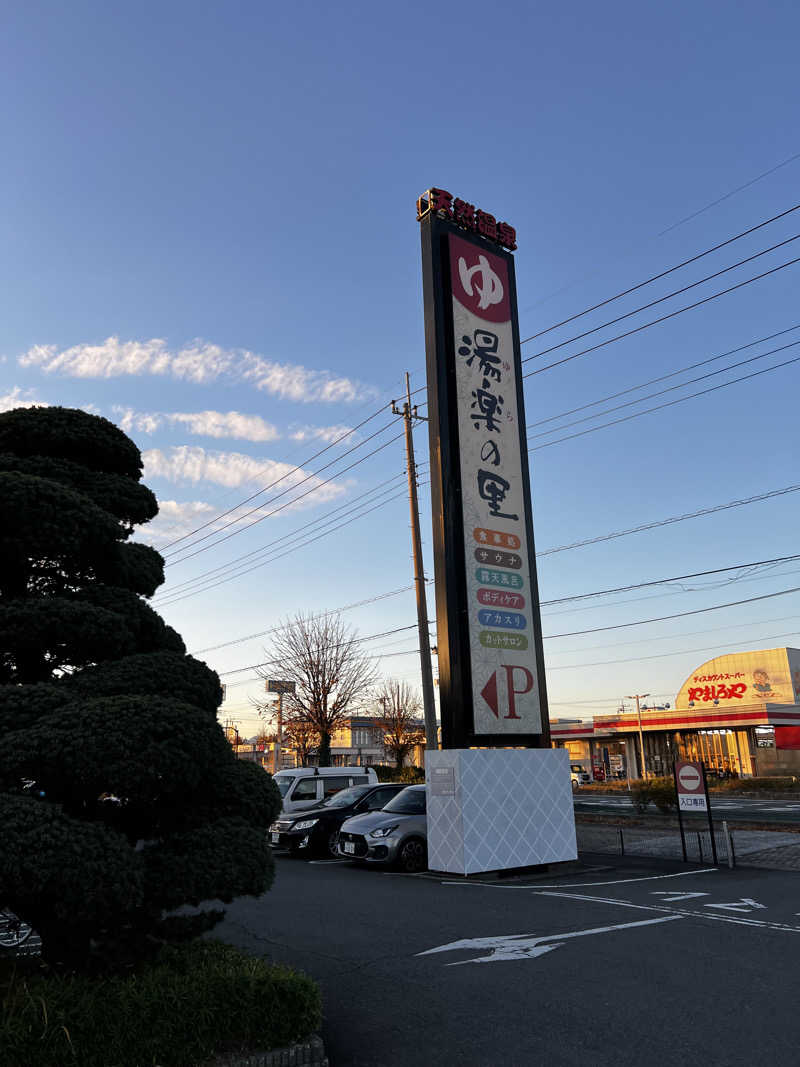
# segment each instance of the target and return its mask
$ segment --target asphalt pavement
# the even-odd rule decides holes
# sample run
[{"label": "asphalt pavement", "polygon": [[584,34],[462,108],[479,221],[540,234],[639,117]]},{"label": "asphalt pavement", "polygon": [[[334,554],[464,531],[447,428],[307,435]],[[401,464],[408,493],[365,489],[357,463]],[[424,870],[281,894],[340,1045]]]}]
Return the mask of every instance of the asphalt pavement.
[{"label": "asphalt pavement", "polygon": [[[724,797],[710,793],[710,802],[713,814],[731,822],[790,823],[800,824],[800,800],[784,798],[730,796]],[[582,794],[578,791],[573,798],[576,813],[595,813],[632,814],[634,810],[630,796],[626,793],[613,795],[595,794]],[[651,804],[648,811],[655,814],[658,810]]]},{"label": "asphalt pavement", "polygon": [[385,872],[334,860],[311,863],[280,856],[274,888],[261,899],[239,898],[215,934],[254,952],[305,971],[320,982],[324,1001],[323,1035],[332,1067],[424,1067],[436,1064],[481,1067],[591,1064],[639,1065],[797,1063],[797,1011],[794,979],[800,947],[800,875],[786,872],[717,869],[671,863],[586,857],[586,866],[550,877],[499,881]]}]

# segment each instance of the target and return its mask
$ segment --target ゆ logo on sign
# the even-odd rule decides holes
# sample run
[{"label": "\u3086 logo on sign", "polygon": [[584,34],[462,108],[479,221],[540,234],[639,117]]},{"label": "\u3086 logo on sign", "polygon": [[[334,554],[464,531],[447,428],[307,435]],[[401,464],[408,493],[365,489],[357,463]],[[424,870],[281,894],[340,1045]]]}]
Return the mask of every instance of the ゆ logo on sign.
[{"label": "\u3086 logo on sign", "polygon": [[492,269],[485,255],[479,255],[478,263],[470,268],[464,257],[460,257],[458,262],[460,280],[465,291],[469,296],[473,296],[473,278],[476,273],[480,273],[481,285],[475,284],[475,289],[480,297],[478,308],[484,310],[491,305],[498,304],[503,300],[504,292],[501,280]]}]

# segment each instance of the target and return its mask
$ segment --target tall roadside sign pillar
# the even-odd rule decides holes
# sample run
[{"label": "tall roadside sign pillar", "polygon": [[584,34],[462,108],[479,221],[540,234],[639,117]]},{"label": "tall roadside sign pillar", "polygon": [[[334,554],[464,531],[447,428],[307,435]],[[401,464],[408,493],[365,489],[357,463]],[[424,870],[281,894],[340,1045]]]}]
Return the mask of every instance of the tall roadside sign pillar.
[{"label": "tall roadside sign pillar", "polygon": [[435,187],[419,198],[417,215],[421,225],[428,394],[439,679],[443,747],[499,746],[550,747],[549,726],[533,533],[513,250],[517,247],[514,228]]},{"label": "tall roadside sign pillar", "polygon": [[276,739],[273,749],[273,774],[281,769],[283,732],[283,698],[285,694],[295,694],[295,682],[284,680],[267,679],[265,685],[266,692],[277,694],[277,714]]},{"label": "tall roadside sign pillar", "polygon": [[568,752],[551,749],[532,520],[513,250],[517,248],[515,228],[440,188],[431,188],[416,201],[422,248],[442,751],[426,753],[429,862],[432,870],[468,874],[569,860],[577,857]]}]

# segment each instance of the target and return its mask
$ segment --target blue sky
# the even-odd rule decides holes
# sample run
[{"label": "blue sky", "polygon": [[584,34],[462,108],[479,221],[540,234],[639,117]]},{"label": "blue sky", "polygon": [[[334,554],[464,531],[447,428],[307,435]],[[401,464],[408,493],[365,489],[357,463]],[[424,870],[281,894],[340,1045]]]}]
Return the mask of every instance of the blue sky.
[{"label": "blue sky", "polygon": [[[303,478],[390,419],[379,418],[311,464],[313,452],[397,396],[406,369],[415,388],[425,385],[419,241],[413,201],[428,185],[440,185],[515,224],[521,333],[527,337],[796,204],[800,158],[704,210],[700,210],[799,152],[796,53],[800,15],[790,3],[550,4],[375,5],[146,3],[134,5],[32,3],[6,7],[0,55],[3,145],[0,283],[0,401],[87,405],[127,426],[147,457],[146,478],[166,505],[151,535],[160,544],[222,512],[299,463]],[[798,365],[793,364],[699,398],[531,453],[536,547],[547,549],[797,483]],[[388,431],[318,477],[334,482],[230,541],[169,567],[162,612],[196,650],[269,629],[295,610],[324,611],[410,585],[410,546],[400,441],[346,473],[336,472],[393,435]],[[626,693],[648,691],[671,701],[689,671],[719,651],[800,643],[800,595],[791,595],[665,622],[545,642],[552,716],[614,709]],[[797,324],[799,264],[527,381],[527,422],[547,418]],[[800,493],[542,558],[543,600],[795,553]],[[690,611],[800,586],[799,562],[709,585],[703,580],[543,610],[544,634],[564,633]],[[395,488],[370,515],[242,578],[178,602],[167,597],[178,584],[317,520],[395,475]],[[800,232],[800,211],[645,289],[522,347],[527,357]],[[799,256],[798,241],[554,354],[558,358]],[[346,613],[365,636],[410,625],[416,620],[409,592]],[[270,653],[266,637],[210,652],[206,658],[222,672],[257,662]],[[794,357],[800,346],[651,401],[654,405]],[[224,710],[250,727],[252,683],[231,688]],[[800,331],[666,382],[666,386],[800,338]],[[413,629],[367,645],[375,654],[415,649]],[[417,680],[414,655],[385,656],[382,673]],[[425,547],[431,572],[427,486],[422,487]],[[417,433],[418,459],[428,456],[425,431]]]}]

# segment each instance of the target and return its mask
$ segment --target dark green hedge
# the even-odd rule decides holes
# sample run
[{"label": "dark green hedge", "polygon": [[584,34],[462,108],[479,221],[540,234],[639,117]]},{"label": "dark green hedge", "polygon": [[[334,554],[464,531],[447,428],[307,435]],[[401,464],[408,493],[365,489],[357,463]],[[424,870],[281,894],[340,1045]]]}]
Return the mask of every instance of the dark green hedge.
[{"label": "dark green hedge", "polygon": [[193,1067],[218,1054],[242,1050],[267,1050],[305,1039],[321,1024],[321,998],[316,984],[306,976],[242,954],[239,950],[215,941],[200,941],[186,946],[164,949],[155,963],[128,977],[100,979],[30,975],[16,971],[3,981],[4,1012],[0,1018],[0,1067]]},{"label": "dark green hedge", "polygon": [[661,777],[644,780],[636,780],[631,782],[631,793],[632,801],[637,810],[642,813],[646,810],[650,802],[654,803],[658,810],[665,814],[677,809],[677,803],[674,779],[670,777]]},{"label": "dark green hedge", "polygon": [[9,452],[22,457],[34,456],[49,457],[79,464],[90,469],[123,475],[136,481],[141,480],[142,464],[140,451],[131,439],[109,420],[75,409],[56,407],[35,407],[29,409],[19,408],[0,414],[0,452]]},{"label": "dark green hedge", "polygon": [[379,781],[395,783],[398,782],[405,782],[408,784],[418,784],[424,782],[425,778],[424,769],[412,766],[408,766],[399,771],[393,766],[389,766],[379,765],[374,768],[378,777]]}]

